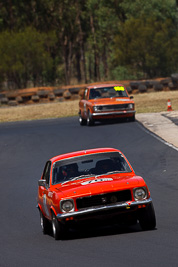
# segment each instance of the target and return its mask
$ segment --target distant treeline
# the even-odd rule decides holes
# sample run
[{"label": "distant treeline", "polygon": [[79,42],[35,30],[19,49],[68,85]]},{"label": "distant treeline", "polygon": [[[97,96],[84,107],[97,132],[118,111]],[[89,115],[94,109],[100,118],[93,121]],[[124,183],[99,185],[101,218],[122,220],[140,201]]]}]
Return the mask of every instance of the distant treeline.
[{"label": "distant treeline", "polygon": [[171,73],[178,72],[178,1],[174,0],[58,0],[0,0],[0,75],[1,91],[4,83],[10,84],[9,89],[14,88],[24,88],[28,87],[29,83],[33,86],[41,86],[65,84],[79,84],[106,80],[145,79],[170,76]]}]

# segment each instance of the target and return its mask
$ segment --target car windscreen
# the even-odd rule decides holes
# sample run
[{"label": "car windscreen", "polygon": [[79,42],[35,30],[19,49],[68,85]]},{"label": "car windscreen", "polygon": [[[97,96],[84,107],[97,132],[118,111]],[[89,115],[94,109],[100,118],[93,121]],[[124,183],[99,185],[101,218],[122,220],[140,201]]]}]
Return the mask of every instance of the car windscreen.
[{"label": "car windscreen", "polygon": [[118,172],[122,173],[127,172],[131,172],[131,170],[128,164],[123,155],[119,152],[108,152],[104,153],[100,153],[80,156],[58,161],[53,164],[52,184],[64,183],[65,182],[76,178],[80,179],[87,177],[100,175],[107,174],[114,172]]},{"label": "car windscreen", "polygon": [[90,89],[89,98],[90,99],[106,98],[121,97],[128,97],[128,95],[124,87],[125,86],[114,86],[110,87],[96,88]]}]

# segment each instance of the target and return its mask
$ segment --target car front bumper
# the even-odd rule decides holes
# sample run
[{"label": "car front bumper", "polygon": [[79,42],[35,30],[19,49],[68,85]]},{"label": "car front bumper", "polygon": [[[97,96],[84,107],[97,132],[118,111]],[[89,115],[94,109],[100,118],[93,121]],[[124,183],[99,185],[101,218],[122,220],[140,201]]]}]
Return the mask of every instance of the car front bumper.
[{"label": "car front bumper", "polygon": [[118,203],[112,204],[89,208],[78,211],[71,212],[67,213],[57,214],[57,219],[61,221],[72,218],[83,217],[95,217],[100,216],[97,214],[99,214],[110,211],[110,213],[114,212],[115,213],[122,213],[126,212],[126,213],[137,210],[137,209],[145,207],[151,203],[152,203],[152,199],[150,198],[145,200],[139,201],[131,201],[122,203]]},{"label": "car front bumper", "polygon": [[101,112],[96,112],[92,113],[92,115],[93,119],[105,117],[123,117],[123,116],[127,117],[132,116],[134,115],[136,111],[134,110],[124,110],[122,111],[117,111]]}]

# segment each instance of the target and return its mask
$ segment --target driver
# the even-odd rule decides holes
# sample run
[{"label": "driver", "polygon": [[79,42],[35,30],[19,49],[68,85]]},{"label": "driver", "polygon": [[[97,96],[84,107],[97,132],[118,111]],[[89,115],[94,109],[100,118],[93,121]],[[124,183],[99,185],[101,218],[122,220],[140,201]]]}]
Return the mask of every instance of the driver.
[{"label": "driver", "polygon": [[96,164],[96,172],[98,175],[103,174],[108,172],[113,171],[115,170],[115,166],[114,162],[110,159],[103,159],[105,160],[98,161]]},{"label": "driver", "polygon": [[66,172],[65,170],[66,174],[66,178],[70,178],[75,177],[79,175],[78,168],[78,167],[77,163],[73,163],[73,164],[66,165]]}]

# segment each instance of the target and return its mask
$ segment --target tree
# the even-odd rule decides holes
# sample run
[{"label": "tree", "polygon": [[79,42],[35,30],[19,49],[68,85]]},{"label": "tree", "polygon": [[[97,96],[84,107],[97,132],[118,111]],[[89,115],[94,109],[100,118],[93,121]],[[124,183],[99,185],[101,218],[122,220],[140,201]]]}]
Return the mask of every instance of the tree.
[{"label": "tree", "polygon": [[134,18],[140,18],[145,19],[153,17],[157,20],[162,21],[162,22],[168,19],[172,20],[172,21],[177,23],[178,16],[177,18],[176,0],[145,0],[143,6],[143,0],[134,0],[136,1],[130,0],[124,0],[126,1],[122,1],[121,6],[123,8],[125,15],[127,19]]},{"label": "tree", "polygon": [[[17,48],[14,42],[20,33],[25,33],[27,28],[32,30],[29,36],[29,42],[21,44],[19,40],[19,47],[27,47],[26,50],[34,49],[34,46],[27,48],[31,45],[30,38],[33,43],[37,45],[37,51],[39,48],[39,58],[43,53],[42,63],[33,75],[33,70],[25,74],[26,78],[33,80],[35,84],[39,84],[48,82],[54,86],[55,82],[69,84],[77,81],[78,83],[105,80],[110,79],[114,73],[119,72],[122,76],[133,75],[140,73],[149,76],[159,75],[164,73],[168,73],[168,69],[175,69],[177,65],[175,60],[177,51],[176,47],[178,24],[177,0],[145,0],[143,6],[143,0],[65,0],[8,0],[6,1],[0,1],[0,34],[9,33],[14,34],[14,40],[8,36],[9,40],[8,46],[11,46],[12,52],[5,48],[3,57],[7,59],[11,53],[12,60],[16,73],[17,84],[24,82],[25,78],[21,66],[22,59],[24,52],[18,57],[16,56]],[[7,67],[3,70],[1,62],[1,73],[6,79],[14,76],[6,73]],[[38,33],[42,38],[41,42],[37,42],[32,38]],[[27,66],[34,65],[31,59]],[[35,53],[31,53],[31,56],[37,57]],[[2,39],[1,49],[5,42]],[[170,40],[172,40],[173,47],[171,48]],[[31,35],[34,30],[34,36]]]},{"label": "tree", "polygon": [[[34,86],[38,84],[44,84],[46,81],[46,77],[43,75],[46,70],[49,74],[52,68],[52,60],[49,53],[46,48],[47,44],[47,40],[49,37],[47,34],[42,34],[31,28],[27,28],[25,31],[19,32],[12,32],[6,31],[0,34],[0,59],[1,57],[0,66],[0,72],[2,76],[6,79],[14,82],[17,88],[25,88],[28,81],[33,81]],[[55,41],[54,35],[53,38],[53,42],[50,35],[50,43],[49,46],[52,46]]]},{"label": "tree", "polygon": [[[171,69],[172,71],[170,62],[172,62],[170,54],[168,56],[168,51],[171,51],[171,49],[176,49],[177,46],[175,40],[175,27],[171,20],[167,20],[163,23],[158,21],[154,18],[143,19],[141,18],[137,19],[131,18],[124,23],[120,29],[118,34],[115,38],[115,41],[113,49],[114,58],[113,63],[116,67],[119,63],[119,65],[124,66],[131,70],[133,74],[141,72],[143,76],[149,77],[162,76],[170,75]],[[178,58],[178,55],[174,55],[174,57]]]},{"label": "tree", "polygon": [[[89,16],[90,26],[87,42],[88,58],[89,63],[88,64],[91,69],[89,71],[90,75],[90,79],[97,80],[108,79],[109,75],[109,58],[111,50],[112,42],[115,34],[117,30],[117,25],[119,20],[121,16],[122,9],[119,9],[120,4],[113,0],[110,1],[104,0],[99,1],[95,0],[87,0],[87,8]],[[94,70],[92,73],[92,69]],[[92,67],[93,64],[93,69]]]}]

